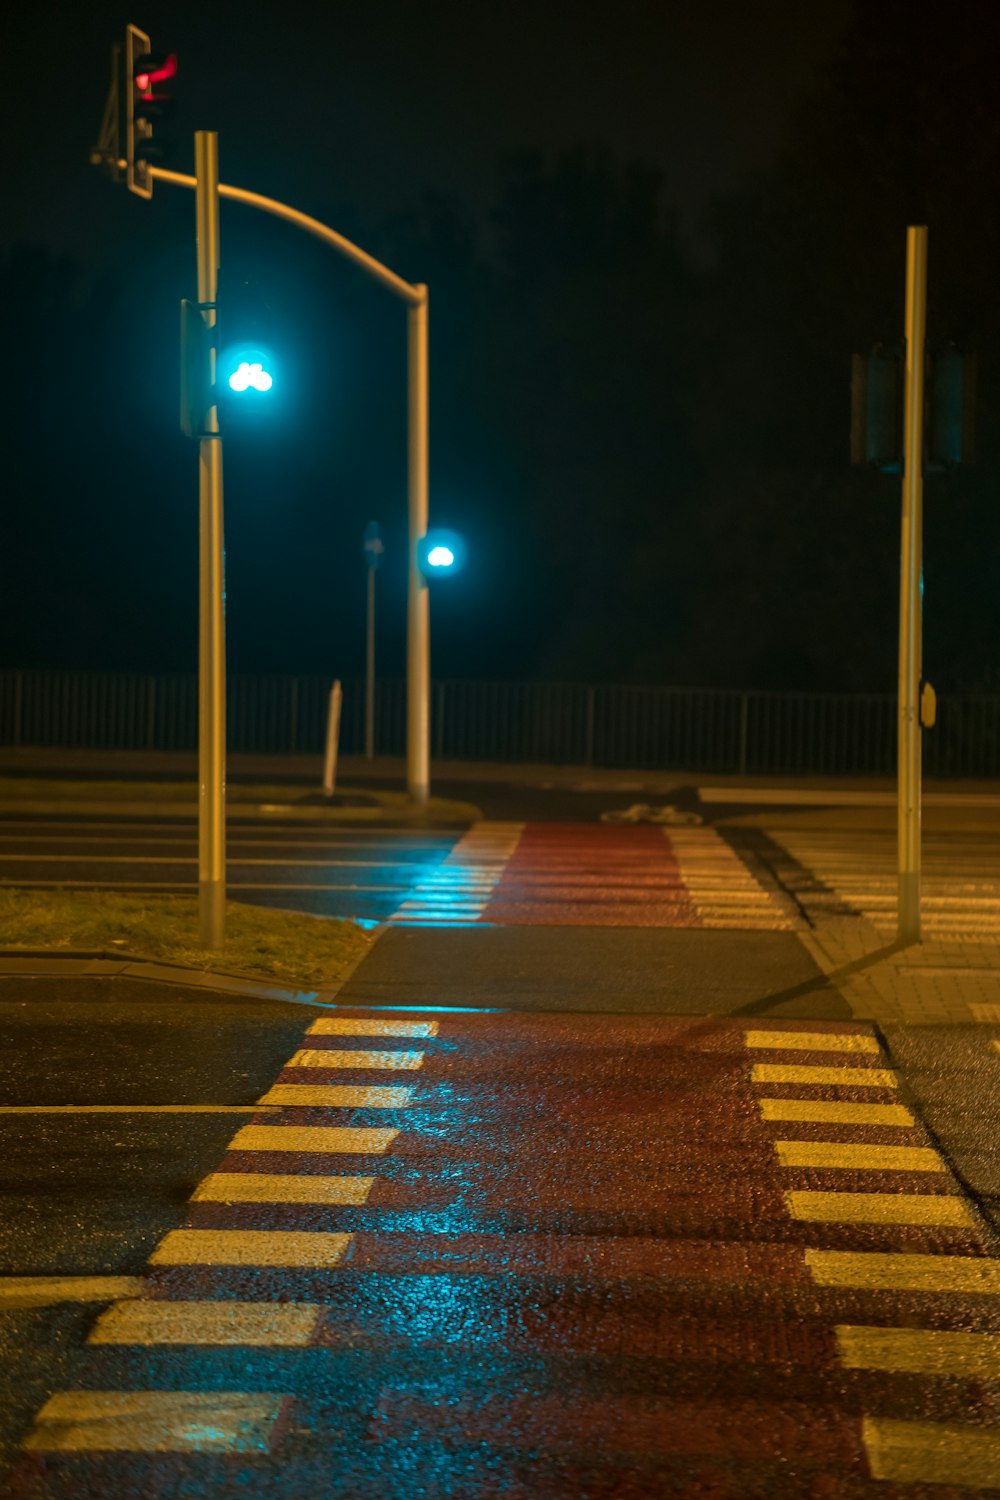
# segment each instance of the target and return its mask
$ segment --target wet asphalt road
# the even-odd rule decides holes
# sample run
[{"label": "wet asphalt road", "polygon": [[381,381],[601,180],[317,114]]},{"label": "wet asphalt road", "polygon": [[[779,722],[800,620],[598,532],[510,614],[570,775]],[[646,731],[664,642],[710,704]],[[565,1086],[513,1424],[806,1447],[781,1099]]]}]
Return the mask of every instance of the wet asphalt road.
[{"label": "wet asphalt road", "polygon": [[[990,1146],[1000,1069],[991,1027],[898,1029],[885,1038],[850,1019],[362,1010],[208,1001],[152,990],[146,1005],[43,1000],[4,1001],[4,1101],[19,1105],[262,1104],[256,1113],[2,1115],[2,1276],[128,1276],[141,1278],[128,1292],[0,1312],[7,1375],[2,1436],[10,1466],[0,1492],[14,1500],[205,1496],[484,1497],[970,1495],[1000,1484],[996,1394],[1000,1365],[1000,1262],[993,1261],[1000,1182]],[[906,1476],[961,1488],[912,1487]]]},{"label": "wet asphalt road", "polygon": [[[127,1003],[43,987],[1,993],[0,1105],[26,1112],[0,1114],[0,1496],[28,1500],[332,1495],[350,1500],[784,1496],[929,1500],[1000,1491],[1000,1154],[996,1150],[1000,1027],[875,1028],[856,1022],[789,932],[503,926],[446,930],[394,927],[385,932],[330,1011],[150,992]],[[238,898],[383,919],[453,847],[456,833],[277,829],[234,828],[237,845]],[[173,824],[130,830],[54,825],[47,835],[91,879],[95,836],[176,878],[190,832]],[[0,852],[37,854],[43,829],[12,828],[0,825]],[[44,1291],[38,1277],[117,1279]]]},{"label": "wet asphalt road", "polygon": [[[362,824],[333,827],[252,823],[229,819],[227,885],[232,899],[330,916],[352,916],[375,922],[386,920],[419,883],[447,854],[462,830],[371,828]],[[174,892],[197,891],[197,831],[193,820],[121,821],[75,817],[0,818],[0,880],[34,888],[69,886],[76,888]]]}]

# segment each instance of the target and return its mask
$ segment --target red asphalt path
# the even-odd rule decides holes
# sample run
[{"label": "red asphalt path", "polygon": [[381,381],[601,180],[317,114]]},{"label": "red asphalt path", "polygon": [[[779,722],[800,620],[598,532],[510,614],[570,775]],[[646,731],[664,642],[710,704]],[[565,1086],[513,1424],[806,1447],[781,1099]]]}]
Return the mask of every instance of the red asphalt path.
[{"label": "red asphalt path", "polygon": [[701,926],[701,918],[683,879],[678,862],[661,828],[540,823],[527,825],[482,917],[486,922],[576,925],[669,926]]},{"label": "red asphalt path", "polygon": [[[979,1379],[845,1367],[838,1352],[837,1325],[975,1332],[1000,1331],[999,1298],[979,1292],[888,1289],[873,1283],[823,1284],[810,1257],[817,1251],[960,1258],[985,1264],[990,1251],[973,1218],[956,1225],[818,1222],[792,1216],[788,1193],[901,1194],[939,1203],[961,1191],[948,1170],[780,1165],[775,1140],[933,1149],[920,1126],[764,1121],[760,1098],[898,1105],[891,1083],[859,1084],[855,1070],[886,1070],[886,1057],[854,1047],[871,1029],[852,1022],[752,1021],[751,1030],[845,1039],[842,1050],[750,1046],[739,1022],[676,1018],[425,1012],[438,1028],[431,1038],[310,1034],[310,1066],[288,1065],[278,1084],[412,1086],[412,1102],[398,1109],[291,1107],[257,1117],[266,1127],[379,1127],[400,1131],[384,1154],[231,1149],[216,1170],[233,1174],[374,1177],[368,1202],[356,1207],[286,1203],[197,1202],[189,1206],[186,1228],[225,1235],[240,1231],[351,1234],[346,1254],[334,1267],[229,1263],[223,1247],[212,1262],[151,1266],[148,1285],[152,1302],[312,1304],[320,1310],[306,1348],[207,1347],[197,1344],[89,1345],[79,1357],[75,1390],[270,1392],[282,1412],[249,1453],[28,1451],[0,1492],[17,1500],[256,1496],[580,1500],[658,1496],[946,1497],[991,1492],[954,1476],[945,1484],[873,1479],[869,1423],[924,1423],[971,1432],[968,1451],[1000,1421],[994,1386]],[[757,1064],[851,1068],[850,1082],[755,1082]],[[423,1053],[419,1070],[344,1066],[343,1053]],[[336,1012],[338,1019],[392,1021],[391,1012]]]}]

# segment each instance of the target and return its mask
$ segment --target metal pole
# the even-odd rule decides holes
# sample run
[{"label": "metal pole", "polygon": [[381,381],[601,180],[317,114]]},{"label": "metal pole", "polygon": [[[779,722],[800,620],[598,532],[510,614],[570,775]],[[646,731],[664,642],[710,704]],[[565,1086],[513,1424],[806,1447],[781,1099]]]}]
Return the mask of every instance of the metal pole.
[{"label": "metal pole", "polygon": [[429,798],[429,701],[430,681],[429,606],[427,581],[419,569],[417,557],[418,542],[426,534],[428,522],[428,301],[426,285],[415,287],[421,298],[408,308],[409,503],[409,531],[407,639],[407,788],[411,800],[422,805]]},{"label": "metal pole", "polygon": [[[324,241],[402,298],[408,305],[409,352],[409,572],[407,627],[407,784],[410,797],[420,804],[429,797],[430,676],[429,659],[429,615],[427,585],[416,564],[416,543],[427,531],[428,378],[427,357],[428,297],[426,285],[408,283],[337,232],[288,205],[252,191],[224,183],[218,184],[218,196],[245,204],[285,220]],[[151,179],[189,188],[198,186],[194,177],[158,167],[149,167]]]},{"label": "metal pole", "polygon": [[365,758],[369,761],[374,760],[375,693],[375,568],[370,566],[367,570],[366,654],[365,740]]},{"label": "metal pole", "polygon": [[923,442],[927,253],[927,228],[910,226],[907,231],[906,315],[906,369],[904,405],[904,461],[902,494],[898,712],[898,940],[908,944],[920,942],[921,730],[919,715],[919,696],[922,665],[922,560]]},{"label": "metal pole", "polygon": [[[201,947],[213,950],[223,947],[225,918],[225,830],[226,808],[225,773],[225,650],[222,454],[217,407],[213,404],[207,412],[207,433],[199,442],[199,909]],[[198,302],[211,305],[201,314],[207,326],[214,327],[219,263],[218,139],[216,132],[195,132]],[[210,382],[215,383],[215,351],[210,352]]]},{"label": "metal pole", "polygon": [[329,695],[326,742],[324,761],[323,794],[331,799],[335,792],[342,703],[342,687],[339,679],[333,682]]}]

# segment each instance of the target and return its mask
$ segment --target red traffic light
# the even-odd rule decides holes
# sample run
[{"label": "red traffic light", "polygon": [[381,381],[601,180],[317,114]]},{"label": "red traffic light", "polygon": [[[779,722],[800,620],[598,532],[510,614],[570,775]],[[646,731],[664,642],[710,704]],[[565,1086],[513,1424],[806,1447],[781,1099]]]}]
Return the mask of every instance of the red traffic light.
[{"label": "red traffic light", "polygon": [[144,98],[154,98],[153,89],[155,84],[165,81],[177,74],[177,54],[156,55],[148,54],[136,60],[134,78],[135,87]]}]

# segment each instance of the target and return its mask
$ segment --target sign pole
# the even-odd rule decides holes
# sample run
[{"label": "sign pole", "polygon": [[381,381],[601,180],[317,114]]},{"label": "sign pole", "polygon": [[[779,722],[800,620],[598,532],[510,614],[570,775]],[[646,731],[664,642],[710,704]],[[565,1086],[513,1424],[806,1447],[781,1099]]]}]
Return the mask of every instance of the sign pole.
[{"label": "sign pole", "polygon": [[365,758],[369,761],[374,760],[375,697],[375,567],[368,566],[367,575],[366,650],[365,748]]},{"label": "sign pole", "polygon": [[[225,711],[225,655],[222,446],[217,407],[213,400],[206,413],[205,430],[199,441],[199,918],[201,947],[216,951],[224,945],[225,910],[226,734]],[[219,217],[218,138],[216,132],[195,132],[198,303],[206,328],[214,330],[220,258]],[[206,350],[209,390],[214,386],[216,353],[213,347]]]},{"label": "sign pole", "polygon": [[385,548],[381,530],[378,522],[372,520],[365,529],[362,548],[367,568],[366,649],[365,702],[365,759],[370,761],[374,760],[375,726],[375,574],[381,563]]},{"label": "sign pole", "polygon": [[902,493],[898,713],[898,941],[908,945],[921,940],[920,883],[921,861],[921,730],[919,697],[922,668],[922,561],[924,413],[927,253],[927,227],[910,226],[907,231],[906,315],[906,361],[904,407],[904,460]]}]

